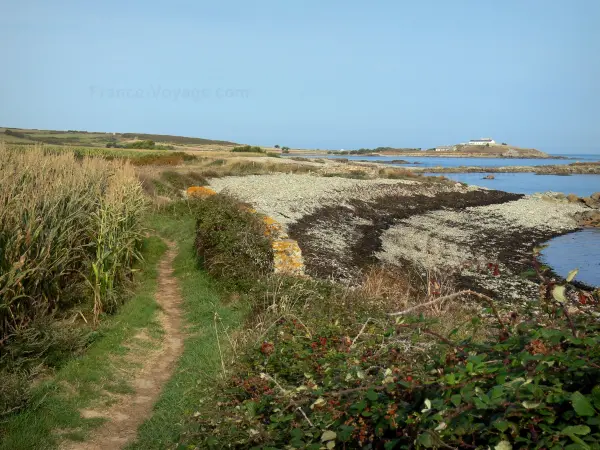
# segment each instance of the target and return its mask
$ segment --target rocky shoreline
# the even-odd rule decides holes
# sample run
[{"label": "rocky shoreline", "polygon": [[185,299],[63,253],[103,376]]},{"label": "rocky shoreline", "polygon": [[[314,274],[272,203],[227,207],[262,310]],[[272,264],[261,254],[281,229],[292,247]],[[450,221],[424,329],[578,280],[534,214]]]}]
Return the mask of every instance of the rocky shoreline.
[{"label": "rocky shoreline", "polygon": [[446,173],[534,173],[542,175],[560,175],[583,174],[600,174],[600,162],[592,163],[575,163],[560,165],[517,166],[487,167],[461,166],[459,167],[434,167],[422,168],[424,167],[411,168],[414,172]]},{"label": "rocky shoreline", "polygon": [[251,204],[258,210],[280,221],[292,239],[297,240],[303,253],[307,272],[313,276],[341,280],[352,284],[369,267],[380,264],[399,266],[421,274],[432,272],[452,274],[461,287],[474,288],[508,301],[523,300],[535,295],[537,284],[521,276],[530,266],[533,248],[554,237],[579,229],[596,211],[579,199],[568,198],[561,194],[523,196],[499,191],[482,189],[451,182],[442,183],[428,181],[427,177],[410,180],[371,179],[365,180],[307,175],[279,175],[228,177],[212,180],[211,185],[217,191],[228,192]]}]

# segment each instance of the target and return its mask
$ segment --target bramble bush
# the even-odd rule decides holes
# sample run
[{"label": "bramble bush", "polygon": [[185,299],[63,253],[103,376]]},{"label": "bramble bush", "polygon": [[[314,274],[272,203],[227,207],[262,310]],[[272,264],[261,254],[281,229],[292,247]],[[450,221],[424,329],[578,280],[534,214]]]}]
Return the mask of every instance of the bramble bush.
[{"label": "bramble bush", "polygon": [[[498,327],[496,339],[478,343],[468,339],[454,342],[431,331],[428,324],[422,320],[372,325],[355,341],[340,324],[323,325],[312,333],[296,318],[282,318],[249,353],[222,394],[217,417],[198,419],[196,433],[189,434],[193,443],[216,447],[225,442],[238,446],[261,448],[333,448],[335,442],[342,448],[552,448],[585,449],[598,448],[600,437],[600,327],[594,317],[584,314],[572,319],[576,335],[563,316],[549,323],[525,322],[512,326]],[[427,351],[414,352],[422,345]]]}]

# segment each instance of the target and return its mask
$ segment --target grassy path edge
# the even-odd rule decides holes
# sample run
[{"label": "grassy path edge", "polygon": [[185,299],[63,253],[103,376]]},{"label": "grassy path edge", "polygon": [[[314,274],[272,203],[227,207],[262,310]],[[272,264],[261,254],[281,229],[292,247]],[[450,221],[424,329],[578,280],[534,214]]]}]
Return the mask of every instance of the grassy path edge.
[{"label": "grassy path edge", "polygon": [[234,304],[224,305],[221,301],[216,283],[204,272],[198,269],[193,249],[195,230],[194,218],[190,216],[179,216],[156,213],[150,219],[150,225],[164,238],[174,240],[179,248],[179,253],[174,261],[174,274],[180,283],[187,337],[184,344],[184,350],[173,376],[164,388],[161,396],[154,408],[154,415],[140,427],[137,441],[125,448],[130,449],[161,449],[171,447],[178,442],[185,425],[185,418],[191,416],[202,407],[201,403],[206,400],[221,372],[221,362],[214,329],[215,314],[219,316],[221,326],[231,329],[240,325],[246,312],[242,306]]},{"label": "grassy path edge", "polygon": [[154,297],[157,287],[157,265],[167,248],[165,243],[155,236],[145,239],[143,253],[146,259],[141,266],[135,292],[116,315],[106,318],[96,332],[96,338],[83,356],[71,360],[61,368],[48,380],[39,383],[34,389],[31,404],[19,413],[7,418],[0,418],[0,450],[39,449],[54,449],[62,439],[77,441],[83,441],[89,432],[102,423],[103,419],[83,419],[78,411],[93,404],[108,393],[122,394],[132,392],[127,379],[119,369],[118,364],[107,364],[110,357],[126,354],[127,349],[123,344],[142,328],[148,328],[151,333],[161,333],[160,326],[156,320],[158,307]]}]

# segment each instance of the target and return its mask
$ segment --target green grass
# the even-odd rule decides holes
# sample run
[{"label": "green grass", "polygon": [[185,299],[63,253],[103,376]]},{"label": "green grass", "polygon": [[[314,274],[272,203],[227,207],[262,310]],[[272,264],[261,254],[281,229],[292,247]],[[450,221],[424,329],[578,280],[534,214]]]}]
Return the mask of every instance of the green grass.
[{"label": "green grass", "polygon": [[[214,329],[214,317],[217,312],[224,327],[230,328],[238,326],[247,312],[242,306],[234,304],[225,306],[220,300],[219,292],[214,283],[203,270],[199,272],[194,252],[195,221],[193,215],[184,213],[185,207],[182,202],[183,209],[172,214],[154,214],[149,220],[149,225],[165,238],[175,240],[179,248],[179,253],[174,262],[174,273],[179,281],[183,298],[188,337],[185,342],[184,352],[178,363],[175,373],[165,387],[159,401],[155,406],[153,416],[140,427],[137,441],[127,448],[144,450],[168,448],[178,442],[180,434],[186,424],[186,418],[192,415],[198,410],[219,377],[221,370],[221,362]],[[219,327],[221,347],[226,346],[226,338]]]},{"label": "green grass", "polygon": [[[147,140],[151,140],[157,143],[161,143],[181,145],[215,145],[232,146],[237,144],[232,142],[199,138],[169,135],[148,134],[140,133],[120,133],[100,132],[47,130],[27,129],[11,129],[11,131],[24,135],[26,138],[15,138],[22,142],[41,142],[49,144],[62,145],[80,145],[96,147],[103,147],[109,142],[117,142],[121,143],[129,141],[132,139]],[[15,142],[14,136],[5,135],[6,128],[0,127],[0,140],[7,137],[7,142]]]},{"label": "green grass", "polygon": [[145,240],[143,252],[146,261],[142,264],[135,295],[123,305],[118,314],[104,318],[95,341],[81,358],[70,361],[50,379],[39,384],[34,390],[32,400],[28,408],[17,414],[4,418],[0,417],[0,450],[37,449],[48,449],[57,447],[58,434],[77,440],[84,439],[88,431],[102,422],[101,419],[86,420],[80,417],[79,409],[87,407],[100,400],[104,395],[103,390],[116,393],[124,393],[131,392],[131,388],[118,366],[118,361],[108,360],[113,355],[126,354],[128,350],[124,345],[125,341],[133,336],[139,328],[149,328],[152,335],[160,334],[160,325],[154,320],[157,307],[154,297],[157,285],[157,264],[167,247],[160,238],[152,237]]}]

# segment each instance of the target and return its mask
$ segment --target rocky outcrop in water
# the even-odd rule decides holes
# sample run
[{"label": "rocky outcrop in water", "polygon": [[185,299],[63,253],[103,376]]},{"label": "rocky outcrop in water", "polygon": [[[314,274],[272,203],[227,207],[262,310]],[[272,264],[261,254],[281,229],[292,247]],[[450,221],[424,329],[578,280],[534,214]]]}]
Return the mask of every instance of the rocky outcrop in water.
[{"label": "rocky outcrop in water", "polygon": [[579,224],[583,226],[600,227],[600,211],[596,210],[590,210],[592,211],[587,211],[580,213],[576,215],[576,219],[577,219]]},{"label": "rocky outcrop in water", "polygon": [[581,203],[588,207],[590,210],[583,211],[575,215],[578,222],[581,226],[585,226],[600,227],[600,192],[596,192],[588,197],[579,197],[574,194],[569,194],[566,198],[571,203]]},{"label": "rocky outcrop in water", "polygon": [[576,162],[571,164],[557,165],[521,166],[485,167],[466,166],[454,167],[437,167],[415,168],[412,170],[419,171],[426,171],[432,173],[534,173],[538,175],[566,175],[564,176],[579,174],[600,174],[600,162],[588,162],[580,163]]}]

